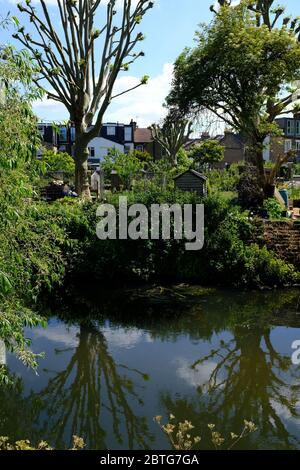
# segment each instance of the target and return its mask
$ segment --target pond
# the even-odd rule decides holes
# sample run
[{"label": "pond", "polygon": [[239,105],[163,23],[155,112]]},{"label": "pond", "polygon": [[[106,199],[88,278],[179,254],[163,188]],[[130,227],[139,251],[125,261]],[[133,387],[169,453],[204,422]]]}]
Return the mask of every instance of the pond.
[{"label": "pond", "polygon": [[258,428],[256,432],[242,440],[237,447],[243,449],[300,449],[300,366],[292,363],[292,343],[300,338],[299,290],[267,292],[235,292],[179,287],[170,293],[154,289],[150,293],[128,292],[120,296],[109,295],[110,300],[82,304],[82,315],[76,314],[76,320],[72,320],[58,307],[49,320],[47,327],[27,331],[27,336],[32,339],[32,350],[46,354],[39,361],[38,374],[25,368],[14,356],[2,350],[1,355],[15,381],[12,388],[0,387],[0,434],[15,440],[27,438],[34,443],[44,440],[59,449],[68,448],[74,434],[84,438],[87,449],[171,449],[168,440],[152,417],[161,414],[165,423],[172,412],[178,421],[190,420],[196,428],[192,431],[202,437],[199,449],[212,449],[208,424],[213,423],[227,440],[223,446],[228,446],[231,431],[237,434],[242,430],[244,419],[253,421]]}]

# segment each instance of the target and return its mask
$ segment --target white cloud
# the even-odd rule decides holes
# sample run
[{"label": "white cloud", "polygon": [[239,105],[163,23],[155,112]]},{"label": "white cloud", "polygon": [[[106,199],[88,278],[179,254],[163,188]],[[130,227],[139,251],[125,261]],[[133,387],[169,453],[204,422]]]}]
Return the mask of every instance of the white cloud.
[{"label": "white cloud", "polygon": [[217,364],[217,363],[211,361],[191,369],[191,363],[186,359],[181,357],[176,360],[177,368],[176,372],[177,376],[184,380],[190,387],[196,388],[202,386],[208,382]]},{"label": "white cloud", "polygon": [[[166,63],[163,67],[162,73],[157,76],[150,79],[147,85],[144,85],[137,89],[116,99],[111,108],[109,108],[105,116],[105,120],[113,122],[117,121],[122,122],[129,122],[131,118],[137,121],[140,127],[147,126],[159,120],[167,113],[163,107],[163,103],[170,89],[173,70],[173,64]],[[136,77],[130,76],[123,76],[117,80],[114,92],[115,94],[132,87],[138,84],[140,80]]]},{"label": "white cloud", "polygon": [[[68,112],[64,105],[52,99],[47,99],[46,95],[40,100],[36,101],[33,105],[33,110],[40,120],[45,121],[60,121],[68,119]],[[53,91],[55,90],[49,90],[49,92]]]},{"label": "white cloud", "polygon": [[[235,6],[239,4],[240,2],[240,0],[232,0],[231,5],[231,6]],[[217,0],[216,0],[214,4],[214,8],[217,10],[219,9],[220,5]]]},{"label": "white cloud", "polygon": [[49,341],[56,343],[60,343],[66,347],[76,347],[78,344],[78,330],[76,327],[72,327],[68,328],[64,327],[60,324],[56,325],[49,324],[46,329],[42,328],[38,328],[34,330],[34,337],[45,338]]},{"label": "white cloud", "polygon": [[102,331],[107,341],[110,346],[119,348],[130,349],[134,348],[138,343],[143,342],[148,342],[146,343],[153,342],[149,334],[145,333],[140,330],[135,328],[129,329],[106,329]]},{"label": "white cloud", "polygon": [[[163,103],[169,91],[172,78],[173,68],[172,64],[166,63],[163,67],[162,73],[152,78],[150,78],[148,84],[134,90],[113,100],[104,117],[104,121],[126,123],[133,119],[138,122],[139,127],[146,127],[153,123],[158,121],[165,115],[166,111],[163,107]],[[43,99],[36,102],[33,107],[35,112],[39,118],[45,121],[49,120],[60,121],[68,118],[68,114],[64,105],[53,100],[48,100],[45,95]],[[117,94],[140,83],[140,78],[133,76],[124,76],[117,79],[113,94]]]}]

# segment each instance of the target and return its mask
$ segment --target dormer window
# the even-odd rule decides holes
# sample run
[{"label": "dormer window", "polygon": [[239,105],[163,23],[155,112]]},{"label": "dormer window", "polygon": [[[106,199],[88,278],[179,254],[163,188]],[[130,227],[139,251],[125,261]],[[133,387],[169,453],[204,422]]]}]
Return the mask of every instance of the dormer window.
[{"label": "dormer window", "polygon": [[126,126],[124,129],[124,140],[127,142],[132,142],[132,127],[130,126]]},{"label": "dormer window", "polygon": [[110,136],[115,136],[116,134],[116,130],[115,126],[107,126],[107,135]]}]

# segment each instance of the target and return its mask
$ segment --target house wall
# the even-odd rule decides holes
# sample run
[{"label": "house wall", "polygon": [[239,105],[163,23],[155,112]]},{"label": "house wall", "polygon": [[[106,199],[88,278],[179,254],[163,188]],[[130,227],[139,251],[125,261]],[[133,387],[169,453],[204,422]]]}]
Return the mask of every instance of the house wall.
[{"label": "house wall", "polygon": [[[103,124],[99,136],[95,138],[89,143],[90,153],[89,164],[92,166],[98,166],[100,161],[106,156],[109,150],[114,148],[123,153],[128,153],[129,151],[134,149],[134,133],[135,123],[131,122],[129,125],[116,123],[107,123]],[[43,145],[55,149],[69,153],[70,155],[74,154],[75,131],[73,126],[61,126],[57,135],[54,131],[52,123],[39,123],[38,126],[42,137]],[[36,153],[39,158],[42,154],[42,148]]]},{"label": "house wall", "polygon": [[[144,150],[150,154],[153,159],[154,160],[158,160],[162,159],[163,154],[161,146],[157,143],[158,142],[153,141],[151,142],[150,142],[143,144]],[[142,144],[136,144],[135,148],[136,147]]]},{"label": "house wall", "polygon": [[288,149],[295,150],[296,154],[296,158],[300,161],[300,115],[296,115],[293,117],[287,117],[275,119],[277,124],[283,133],[283,137],[272,137],[271,152],[271,157],[272,161],[276,161],[277,157],[286,153]]},{"label": "house wall", "polygon": [[273,163],[274,162],[277,160],[278,156],[282,156],[284,154],[285,150],[285,142],[284,144],[285,139],[282,137],[273,137],[271,138],[270,147],[270,159]]},{"label": "house wall", "polygon": [[124,145],[119,144],[110,140],[106,139],[102,137],[96,137],[90,141],[89,146],[90,150],[93,146],[95,152],[94,155],[94,159],[98,161],[96,162],[92,162],[92,158],[88,159],[93,163],[99,163],[99,161],[102,161],[107,154],[110,149],[115,149],[123,153],[124,153]]},{"label": "house wall", "polygon": [[233,133],[227,132],[224,136],[219,142],[224,148],[224,160],[221,162],[215,165],[216,168],[223,169],[228,165],[239,162],[244,161],[245,153],[245,146],[241,140]]},{"label": "house wall", "polygon": [[236,163],[240,162],[244,160],[244,146],[242,142],[233,134],[229,133],[226,133],[223,140],[221,143],[225,148],[224,163],[233,164],[231,163]]}]

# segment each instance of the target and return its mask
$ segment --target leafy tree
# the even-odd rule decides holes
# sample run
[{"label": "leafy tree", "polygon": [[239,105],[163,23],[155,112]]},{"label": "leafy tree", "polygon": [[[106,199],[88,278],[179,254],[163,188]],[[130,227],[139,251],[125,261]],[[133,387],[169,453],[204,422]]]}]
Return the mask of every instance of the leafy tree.
[{"label": "leafy tree", "polygon": [[175,115],[171,112],[165,119],[162,124],[153,124],[151,127],[152,134],[154,139],[162,148],[167,159],[171,164],[176,166],[178,162],[177,159],[179,151],[183,145],[188,139],[192,131],[192,125],[190,121],[184,117],[179,117]]},{"label": "leafy tree", "polygon": [[108,176],[114,170],[118,174],[126,188],[129,188],[131,183],[132,178],[140,172],[143,168],[143,164],[133,153],[125,154],[122,153],[117,150],[111,150],[105,158],[101,166],[104,171]]},{"label": "leafy tree", "polygon": [[224,158],[224,148],[218,141],[214,140],[204,140],[202,143],[194,146],[191,149],[188,153],[188,156],[193,159],[195,165],[199,168],[211,167],[215,163],[221,162]]},{"label": "leafy tree", "polygon": [[146,166],[148,166],[152,160],[152,157],[149,152],[146,151],[134,150],[130,152],[129,153],[137,158]]},{"label": "leafy tree", "polygon": [[[118,74],[122,71],[127,71],[132,63],[145,54],[141,51],[135,52],[137,44],[144,39],[144,35],[136,30],[146,12],[153,7],[153,2],[148,0],[139,0],[135,2],[124,0],[122,8],[117,12],[116,0],[58,0],[57,19],[60,23],[56,29],[53,23],[51,14],[45,0],[41,0],[42,14],[31,4],[31,0],[26,0],[26,4],[18,4],[19,10],[27,16],[32,26],[32,32],[27,33],[23,26],[19,27],[18,32],[14,35],[29,51],[39,68],[39,76],[36,80],[37,85],[45,91],[45,80],[50,85],[51,91],[46,91],[48,97],[64,104],[70,115],[70,120],[75,123],[76,135],[74,150],[76,169],[76,189],[79,194],[89,197],[90,193],[87,173],[88,143],[99,134],[104,114],[112,99],[129,91],[128,89],[114,95],[113,90]],[[98,12],[100,7],[105,7],[107,13],[102,14],[103,22],[99,24]],[[134,89],[147,82],[148,77],[144,76],[139,84],[130,89]]]},{"label": "leafy tree", "polygon": [[50,150],[44,150],[42,157],[42,162],[46,164],[47,172],[56,172],[60,171],[64,172],[64,176],[71,178],[74,175],[75,165],[74,159],[66,152],[59,152],[55,153],[54,151]]},{"label": "leafy tree", "polygon": [[0,43],[0,168],[11,168],[30,160],[36,156],[36,150],[40,142],[39,134],[37,130],[36,122],[36,118],[32,112],[31,105],[33,101],[41,97],[41,93],[32,82],[32,78],[36,70],[26,51],[21,51],[17,52],[12,46]]},{"label": "leafy tree", "polygon": [[297,40],[299,31],[299,20],[283,19],[281,26],[278,21],[285,9],[279,7],[274,14],[271,0],[256,2],[242,0],[238,6],[231,7],[224,1],[210,25],[204,25],[196,35],[197,45],[194,49],[186,49],[176,61],[172,91],[167,100],[169,105],[176,105],[184,112],[194,112],[206,108],[222,119],[229,126],[244,135],[247,141],[247,158],[258,170],[259,183],[262,188],[266,186],[263,155],[264,141],[267,135],[282,135],[274,119],[284,113],[295,98],[295,91],[288,86],[300,77],[300,45]]}]

